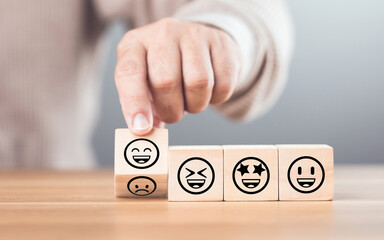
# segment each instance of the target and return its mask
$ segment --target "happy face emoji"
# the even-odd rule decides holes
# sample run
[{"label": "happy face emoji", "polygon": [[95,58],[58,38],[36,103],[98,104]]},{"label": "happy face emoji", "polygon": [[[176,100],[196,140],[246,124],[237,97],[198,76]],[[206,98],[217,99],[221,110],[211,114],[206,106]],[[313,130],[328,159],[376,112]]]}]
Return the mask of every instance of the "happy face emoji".
[{"label": "happy face emoji", "polygon": [[179,168],[177,178],[178,176],[178,181],[183,190],[191,194],[201,194],[209,190],[213,184],[215,176],[214,170],[211,164],[206,160],[202,158],[196,157],[192,157],[194,158],[190,158],[183,162]]},{"label": "happy face emoji", "polygon": [[132,141],[127,145],[124,151],[124,155],[125,159],[129,165],[135,168],[141,169],[148,168],[152,166],[156,163],[159,158],[159,150],[155,143],[150,140],[142,138],[140,138]]},{"label": "happy face emoji", "polygon": [[257,158],[253,157],[248,157],[240,160],[235,166],[233,170],[232,176],[235,186],[242,192],[248,194],[255,194],[262,191],[268,184],[270,176],[269,170],[266,164],[261,160]]},{"label": "happy face emoji", "polygon": [[139,177],[135,177],[130,180],[127,185],[128,190],[133,194],[137,196],[145,196],[149,195],[155,191],[157,186],[155,181],[152,179],[148,177],[144,176],[137,176]]},{"label": "happy face emoji", "polygon": [[317,159],[307,156],[298,158],[292,162],[288,169],[288,180],[291,186],[297,191],[303,193],[311,193],[315,191],[320,188],[324,181],[325,175],[324,169],[321,163]]}]

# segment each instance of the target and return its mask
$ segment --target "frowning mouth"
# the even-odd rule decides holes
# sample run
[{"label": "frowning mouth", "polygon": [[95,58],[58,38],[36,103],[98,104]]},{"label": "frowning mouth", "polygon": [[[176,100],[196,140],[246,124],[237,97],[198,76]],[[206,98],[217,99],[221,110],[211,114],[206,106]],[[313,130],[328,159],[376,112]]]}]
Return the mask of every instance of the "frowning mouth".
[{"label": "frowning mouth", "polygon": [[143,164],[149,161],[150,159],[150,155],[134,155],[132,156],[134,160],[134,161],[140,164]]},{"label": "frowning mouth", "polygon": [[187,179],[187,182],[190,187],[194,189],[198,189],[202,187],[204,185],[205,181],[205,179]]},{"label": "frowning mouth", "polygon": [[260,181],[260,179],[242,179],[242,183],[248,188],[252,188],[250,189],[257,187],[259,185]]},{"label": "frowning mouth", "polygon": [[299,185],[305,188],[308,188],[312,186],[315,182],[315,178],[297,178],[297,181]]},{"label": "frowning mouth", "polygon": [[139,189],[135,191],[135,193],[139,193],[141,191],[146,192],[144,193],[149,193],[149,191],[145,189]]}]

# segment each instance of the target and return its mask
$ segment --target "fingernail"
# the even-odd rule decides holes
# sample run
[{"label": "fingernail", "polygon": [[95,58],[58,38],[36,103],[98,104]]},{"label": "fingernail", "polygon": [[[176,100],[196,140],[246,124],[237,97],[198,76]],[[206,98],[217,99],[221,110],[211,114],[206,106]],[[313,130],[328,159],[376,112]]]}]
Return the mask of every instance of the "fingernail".
[{"label": "fingernail", "polygon": [[136,114],[136,115],[133,122],[133,128],[136,130],[144,130],[148,128],[149,128],[149,123],[145,116],[143,114],[139,113],[140,114]]}]

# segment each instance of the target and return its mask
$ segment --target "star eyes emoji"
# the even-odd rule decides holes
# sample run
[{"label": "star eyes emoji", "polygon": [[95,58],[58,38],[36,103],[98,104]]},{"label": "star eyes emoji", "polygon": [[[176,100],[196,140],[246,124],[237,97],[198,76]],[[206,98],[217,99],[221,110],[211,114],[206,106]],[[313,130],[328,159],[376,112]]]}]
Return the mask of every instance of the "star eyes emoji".
[{"label": "star eyes emoji", "polygon": [[266,170],[262,167],[262,164],[257,165],[259,166],[255,165],[254,166],[254,172],[252,173],[257,173],[260,177],[261,175],[261,173]]},{"label": "star eyes emoji", "polygon": [[241,174],[242,177],[245,173],[249,173],[248,168],[249,165],[246,165],[240,164],[240,167],[236,170],[239,171]]},{"label": "star eyes emoji", "polygon": [[[249,173],[248,168],[249,165],[246,165],[240,164],[239,168],[236,170],[239,171],[241,174],[242,177],[245,173]],[[254,166],[254,170],[253,173],[257,173],[260,177],[261,175],[261,173],[266,170],[262,167],[262,164],[258,164],[260,165],[252,165]]]}]

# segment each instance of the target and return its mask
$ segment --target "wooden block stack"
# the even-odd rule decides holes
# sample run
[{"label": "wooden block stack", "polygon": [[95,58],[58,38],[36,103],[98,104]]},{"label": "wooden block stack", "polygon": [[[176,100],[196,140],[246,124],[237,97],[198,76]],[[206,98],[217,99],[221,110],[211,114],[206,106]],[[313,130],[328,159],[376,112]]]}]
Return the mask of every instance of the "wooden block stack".
[{"label": "wooden block stack", "polygon": [[120,197],[136,197],[140,198],[151,197],[166,197],[167,193],[168,175],[168,129],[158,129],[152,130],[149,134],[144,137],[139,137],[132,134],[129,129],[116,129],[115,134],[115,196]]},{"label": "wooden block stack", "polygon": [[115,196],[120,197],[137,197],[141,198],[154,197],[166,197],[167,193],[169,201],[266,201],[289,200],[333,200],[333,148],[327,145],[239,145],[217,146],[172,146],[168,148],[168,133],[166,129],[154,129],[145,137],[134,136],[128,129],[117,129],[115,139]]}]

